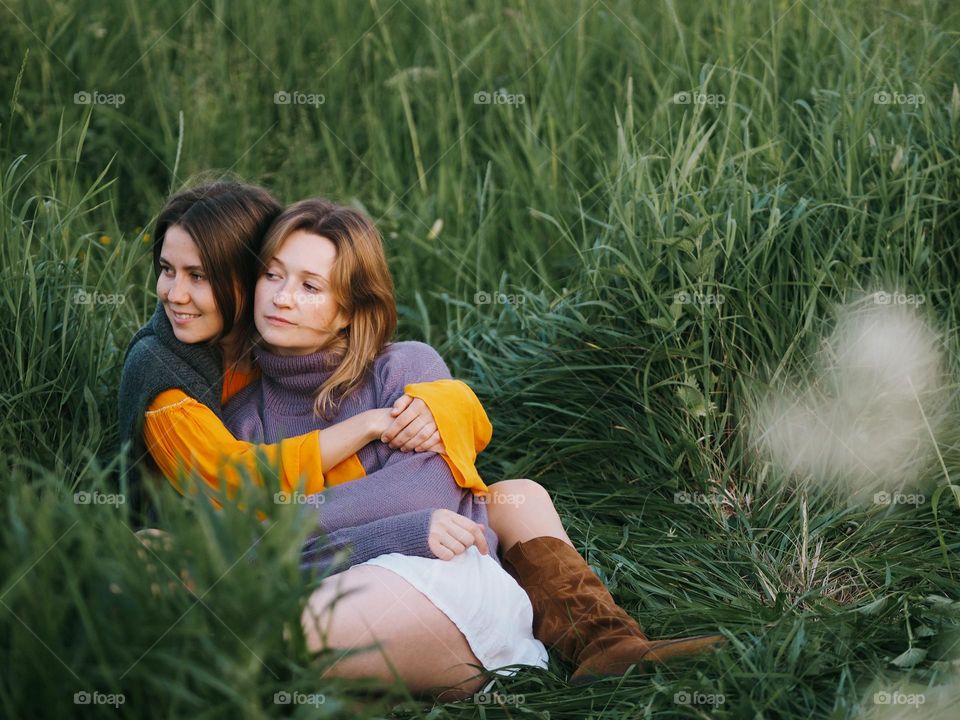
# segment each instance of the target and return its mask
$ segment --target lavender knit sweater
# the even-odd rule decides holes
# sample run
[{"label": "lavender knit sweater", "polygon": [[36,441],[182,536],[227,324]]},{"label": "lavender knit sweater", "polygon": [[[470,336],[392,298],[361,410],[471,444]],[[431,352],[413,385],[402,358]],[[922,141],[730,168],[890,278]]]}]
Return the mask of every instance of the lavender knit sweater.
[{"label": "lavender knit sweater", "polygon": [[[325,489],[323,502],[315,505],[319,531],[304,544],[301,569],[321,568],[337,572],[377,556],[392,552],[435,559],[427,543],[432,512],[445,507],[484,525],[491,558],[497,561],[497,538],[488,525],[486,506],[470,491],[457,485],[444,459],[434,452],[404,453],[376,440],[357,452],[367,476]],[[334,416],[329,420],[313,416],[313,395],[336,368],[336,359],[328,350],[304,356],[279,356],[259,349],[255,355],[262,373],[261,378],[237,393],[224,409],[226,424],[236,438],[251,442],[270,443],[332,425],[366,410],[389,407],[402,395],[407,384],[451,378],[449,371],[439,354],[427,344],[407,341],[389,344],[378,354],[361,387],[342,400]],[[350,548],[349,559],[333,567],[333,553]]]}]

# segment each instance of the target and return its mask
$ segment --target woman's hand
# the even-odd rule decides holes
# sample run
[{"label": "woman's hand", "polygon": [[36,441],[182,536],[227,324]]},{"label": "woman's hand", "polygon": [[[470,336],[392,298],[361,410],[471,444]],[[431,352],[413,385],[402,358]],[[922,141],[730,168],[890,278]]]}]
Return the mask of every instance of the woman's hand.
[{"label": "woman's hand", "polygon": [[436,423],[428,406],[420,398],[414,399],[404,393],[394,404],[390,412],[393,421],[380,437],[381,441],[393,448],[405,452],[414,451],[418,452],[431,451],[441,454],[446,453]]},{"label": "woman's hand", "polygon": [[432,513],[429,531],[429,548],[438,559],[449,560],[466,551],[469,546],[475,545],[481,553],[485,555],[489,554],[489,547],[483,532],[485,527],[466,517],[447,509],[437,509]]},{"label": "woman's hand", "polygon": [[384,432],[390,427],[394,420],[391,412],[392,408],[381,408],[368,410],[361,413],[367,420],[366,441],[370,442],[381,439]]}]

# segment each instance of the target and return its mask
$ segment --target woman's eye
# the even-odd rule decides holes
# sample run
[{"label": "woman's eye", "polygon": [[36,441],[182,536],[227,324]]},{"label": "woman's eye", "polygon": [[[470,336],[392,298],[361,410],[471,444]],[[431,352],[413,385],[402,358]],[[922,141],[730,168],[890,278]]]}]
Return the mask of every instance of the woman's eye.
[{"label": "woman's eye", "polygon": [[270,271],[268,271],[264,273],[264,277],[270,280],[276,279],[279,276],[275,273]]},{"label": "woman's eye", "polygon": [[170,273],[172,269],[168,266],[161,266],[161,272],[165,274],[169,274]]},{"label": "woman's eye", "polygon": [[306,283],[304,283],[304,286],[308,291],[313,292],[319,292],[319,288]]},{"label": "woman's eye", "polygon": [[191,276],[194,280],[199,281],[197,282],[204,280],[204,276],[202,274],[196,273],[192,273]]}]

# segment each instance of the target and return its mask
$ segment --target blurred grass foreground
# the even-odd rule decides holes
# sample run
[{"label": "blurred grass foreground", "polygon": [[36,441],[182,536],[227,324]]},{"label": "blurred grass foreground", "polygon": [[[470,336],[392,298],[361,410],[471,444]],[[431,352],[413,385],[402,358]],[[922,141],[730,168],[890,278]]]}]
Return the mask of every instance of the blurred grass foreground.
[{"label": "blurred grass foreground", "polygon": [[[950,2],[519,0],[345,0],[289,3],[3,0],[0,4],[0,306],[0,485],[0,715],[11,718],[116,717],[333,717],[742,718],[955,717],[960,620],[960,439],[955,431],[960,293],[960,8]],[[485,697],[437,706],[362,683],[319,680],[325,660],[309,657],[294,626],[310,589],[296,571],[304,506],[284,508],[265,534],[252,511],[265,500],[254,486],[221,512],[170,492],[161,499],[162,524],[177,540],[144,556],[115,477],[116,395],[124,348],[155,306],[148,233],[165,196],[199,172],[229,173],[266,185],[285,201],[321,194],[366,209],[385,235],[401,313],[400,337],[431,342],[482,398],[496,431],[479,467],[487,481],[530,476],[549,488],[576,545],[652,636],[723,630],[732,639],[726,650],[699,661],[573,689],[562,664],[502,681]],[[817,379],[815,359],[846,303],[906,306],[934,335],[942,359],[942,420],[918,435],[930,450],[903,488],[889,476],[866,497],[773,460],[754,439],[757,398]],[[197,594],[182,591],[181,566],[197,581]],[[255,563],[246,553],[259,532]]]}]

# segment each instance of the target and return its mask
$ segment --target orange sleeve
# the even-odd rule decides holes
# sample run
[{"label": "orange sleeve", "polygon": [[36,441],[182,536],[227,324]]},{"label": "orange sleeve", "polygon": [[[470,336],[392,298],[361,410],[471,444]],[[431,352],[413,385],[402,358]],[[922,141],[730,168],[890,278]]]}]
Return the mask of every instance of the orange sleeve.
[{"label": "orange sleeve", "polygon": [[366,476],[365,470],[356,453],[354,454],[339,463],[323,474],[327,488],[337,485]]},{"label": "orange sleeve", "polygon": [[[258,455],[264,457],[269,464],[280,468],[280,491],[312,494],[324,490],[325,482],[320,451],[319,430],[287,439],[275,444],[258,444],[237,440],[211,409],[179,390],[166,390],[156,396],[146,411],[143,433],[146,447],[162,473],[180,493],[184,494],[177,482],[180,471],[194,472],[212,488],[219,490],[222,483],[226,483],[227,497],[232,497],[242,482],[243,472],[259,483]],[[334,485],[364,476],[363,468],[355,454],[328,471],[326,481]]]},{"label": "orange sleeve", "polygon": [[459,486],[471,488],[475,494],[489,491],[475,468],[476,457],[488,444],[492,436],[492,426],[478,398],[468,385],[458,380],[440,380],[430,382],[407,384],[404,390],[406,394],[424,401],[432,413],[446,451],[443,457]]},{"label": "orange sleeve", "polygon": [[221,399],[221,405],[225,406],[233,396],[260,376],[259,369],[255,367],[250,372],[245,372],[232,367],[226,367],[224,372],[223,385],[223,389]]}]

